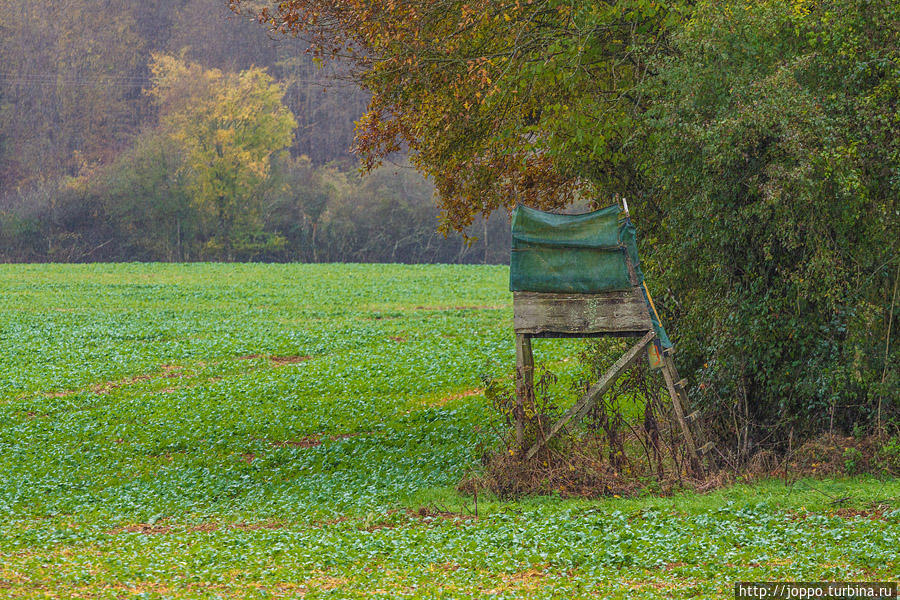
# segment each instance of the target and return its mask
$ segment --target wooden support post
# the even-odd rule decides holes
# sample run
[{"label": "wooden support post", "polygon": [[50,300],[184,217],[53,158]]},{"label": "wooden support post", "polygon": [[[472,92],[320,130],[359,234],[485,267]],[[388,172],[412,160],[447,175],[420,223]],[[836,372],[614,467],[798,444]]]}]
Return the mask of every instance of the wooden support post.
[{"label": "wooden support post", "polygon": [[691,468],[696,475],[703,475],[703,470],[694,439],[684,412],[686,405],[686,396],[683,390],[684,382],[678,380],[678,374],[671,355],[664,355],[664,362],[663,375],[670,395],[672,399],[674,411],[689,452]]},{"label": "wooden support post", "polygon": [[543,440],[538,440],[527,453],[526,458],[531,459],[539,451],[541,447],[553,438],[565,427],[572,427],[582,420],[590,410],[594,407],[605,392],[609,390],[624,370],[628,368],[641,357],[642,352],[655,336],[654,331],[648,331],[643,338],[623,355],[610,369],[606,371],[597,383],[593,385],[581,399],[573,405],[561,419],[551,429]]},{"label": "wooden support post", "polygon": [[534,402],[533,380],[534,362],[530,335],[519,332],[516,336],[516,355],[517,359],[516,378],[516,406],[515,410],[516,436],[517,451],[524,451],[524,428],[525,406],[533,406]]}]

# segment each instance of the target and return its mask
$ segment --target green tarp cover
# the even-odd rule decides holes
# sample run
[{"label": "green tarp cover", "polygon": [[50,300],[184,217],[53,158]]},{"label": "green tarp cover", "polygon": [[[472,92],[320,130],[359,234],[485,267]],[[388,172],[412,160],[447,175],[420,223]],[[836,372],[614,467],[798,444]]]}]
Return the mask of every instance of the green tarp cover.
[{"label": "green tarp cover", "polygon": [[519,205],[512,214],[511,290],[518,291],[565,293],[593,293],[615,290],[626,290],[631,288],[620,231],[618,206],[612,206],[586,214],[576,215],[564,215],[548,213]]},{"label": "green tarp cover", "polygon": [[[512,246],[510,272],[510,290],[553,293],[596,293],[619,290],[629,290],[632,286],[625,258],[627,253],[634,267],[639,283],[644,283],[637,251],[635,229],[616,204],[587,214],[567,215],[549,213],[519,205],[512,213]],[[660,343],[665,349],[672,346],[655,313],[651,310],[645,289],[641,288]]]}]

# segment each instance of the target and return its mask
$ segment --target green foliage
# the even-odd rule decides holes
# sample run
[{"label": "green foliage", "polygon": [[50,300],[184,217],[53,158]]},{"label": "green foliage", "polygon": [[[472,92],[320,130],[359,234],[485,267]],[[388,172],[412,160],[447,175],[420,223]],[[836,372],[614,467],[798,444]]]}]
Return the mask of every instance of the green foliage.
[{"label": "green foliage", "polygon": [[844,465],[845,471],[850,474],[855,474],[861,472],[864,467],[864,457],[861,451],[854,447],[847,447],[843,453]]},{"label": "green foliage", "polygon": [[199,255],[200,233],[200,214],[182,174],[183,149],[166,136],[156,131],[150,131],[136,139],[134,147],[123,154],[94,182],[92,191],[102,199],[104,210],[117,231],[117,241],[121,252],[137,258],[181,261]]},{"label": "green foliage", "polygon": [[[386,590],[391,597],[609,598],[686,598],[727,596],[736,580],[890,580],[896,571],[896,549],[900,540],[899,483],[895,480],[769,481],[703,495],[566,501],[549,497],[508,504],[479,494],[477,520],[473,501],[449,490],[478,463],[473,450],[488,437],[483,398],[476,392],[480,367],[489,359],[510,374],[515,356],[505,267],[312,265],[92,265],[0,266],[0,569],[4,596],[197,598],[289,596],[366,598]],[[561,364],[568,342],[546,340],[536,347],[539,359]],[[830,502],[839,497],[865,516],[847,517]],[[311,357],[281,364],[267,357]]]},{"label": "green foliage", "polygon": [[884,442],[878,449],[875,456],[875,462],[877,467],[886,474],[896,476],[900,473],[900,436],[895,435]]},{"label": "green foliage", "polygon": [[668,292],[662,302],[675,325],[682,360],[707,384],[703,401],[721,417],[721,428],[731,440],[786,440],[789,429],[808,432],[832,425],[847,429],[858,420],[869,424],[898,415],[897,346],[886,352],[887,323],[899,317],[891,296],[897,277],[898,198],[900,194],[900,124],[896,117],[900,72],[897,55],[900,15],[897,4],[856,1],[816,3],[700,3],[682,32],[673,39],[674,54],[658,61],[659,75],[650,86],[657,98],[648,125],[653,151],[646,166],[656,185],[638,220],[656,228],[646,249]]}]

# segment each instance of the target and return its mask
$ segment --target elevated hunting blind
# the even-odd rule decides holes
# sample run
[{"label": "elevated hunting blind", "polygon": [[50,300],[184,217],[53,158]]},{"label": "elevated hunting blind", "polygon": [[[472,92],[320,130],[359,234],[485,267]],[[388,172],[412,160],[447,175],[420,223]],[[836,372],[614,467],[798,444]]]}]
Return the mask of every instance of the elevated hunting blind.
[{"label": "elevated hunting blind", "polygon": [[697,449],[690,425],[696,415],[685,415],[687,400],[684,381],[679,378],[671,357],[673,347],[659,319],[644,281],[637,250],[635,229],[627,213],[613,205],[590,213],[574,215],[552,214],[519,205],[513,212],[510,288],[514,295],[514,324],[517,354],[516,409],[517,441],[522,448],[524,407],[534,402],[532,338],[589,337],[636,337],[640,340],[627,351],[547,433],[528,450],[526,456],[530,458],[563,429],[572,427],[585,417],[622,374],[648,350],[652,366],[658,366],[663,374],[677,420],[685,441],[693,470],[701,472],[700,455],[709,448]]}]

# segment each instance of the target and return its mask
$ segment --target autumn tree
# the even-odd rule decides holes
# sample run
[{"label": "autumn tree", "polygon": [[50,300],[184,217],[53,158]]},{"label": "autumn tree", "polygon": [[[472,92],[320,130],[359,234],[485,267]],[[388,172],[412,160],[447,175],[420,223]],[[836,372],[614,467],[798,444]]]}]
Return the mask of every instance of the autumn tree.
[{"label": "autumn tree", "polygon": [[156,54],[151,65],[152,83],[150,93],[159,107],[161,125],[185,150],[185,172],[193,198],[204,217],[209,239],[207,246],[208,254],[229,260],[253,254],[279,242],[278,236],[263,232],[260,189],[269,172],[272,157],[289,146],[296,123],[292,114],[282,103],[283,88],[261,69],[252,68],[237,74],[224,73],[174,56]]},{"label": "autumn tree", "polygon": [[[405,3],[388,0],[287,0],[261,12],[259,17],[277,31],[306,36],[315,55],[341,57],[352,62],[356,81],[372,93],[371,105],[359,125],[357,147],[367,168],[396,151],[408,151],[415,166],[435,180],[447,226],[462,231],[476,215],[523,202],[547,208],[561,208],[579,197],[590,197],[602,190],[637,190],[639,176],[629,147],[634,145],[634,120],[646,107],[637,85],[647,73],[646,51],[664,42],[667,27],[678,19],[677,3],[631,0],[612,4],[558,0],[526,0],[504,3],[487,0],[419,0]],[[233,0],[232,6],[240,11],[247,3]]]}]

